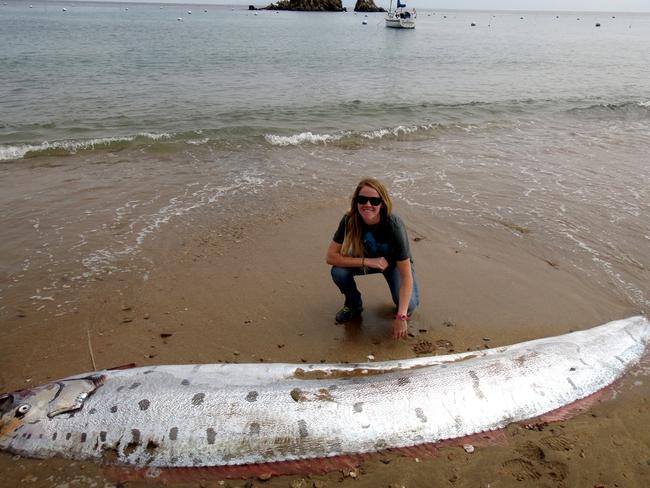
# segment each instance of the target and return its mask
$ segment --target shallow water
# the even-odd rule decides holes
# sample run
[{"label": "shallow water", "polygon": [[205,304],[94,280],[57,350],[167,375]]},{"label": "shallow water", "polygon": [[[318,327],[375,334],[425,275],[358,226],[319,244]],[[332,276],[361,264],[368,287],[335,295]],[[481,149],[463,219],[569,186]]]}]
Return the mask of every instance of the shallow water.
[{"label": "shallow water", "polygon": [[4,232],[0,244],[0,312],[15,313],[15,298],[58,315],[74,309],[74,288],[111,273],[133,270],[146,276],[154,258],[144,248],[170,226],[191,234],[195,219],[209,214],[215,225],[301,206],[305,199],[344,202],[359,177],[371,174],[385,180],[402,205],[409,205],[419,232],[435,233],[432,215],[457,224],[448,239],[463,247],[471,235],[498,228],[531,249],[541,249],[583,278],[642,311],[650,306],[650,173],[646,152],[650,141],[650,90],[647,83],[647,46],[650,39],[650,15],[615,14],[422,12],[413,32],[384,29],[381,15],[370,15],[364,27],[359,15],[259,12],[257,16],[240,8],[176,6],[101,4],[64,4],[10,2],[0,8],[3,21],[0,84],[0,221]]}]

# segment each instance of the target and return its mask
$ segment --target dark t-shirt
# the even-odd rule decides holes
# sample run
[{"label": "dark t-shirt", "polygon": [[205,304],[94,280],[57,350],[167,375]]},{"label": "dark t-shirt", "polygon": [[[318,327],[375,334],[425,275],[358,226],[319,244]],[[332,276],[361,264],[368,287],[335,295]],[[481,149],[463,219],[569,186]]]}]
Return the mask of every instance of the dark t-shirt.
[{"label": "dark t-shirt", "polygon": [[[407,235],[405,227],[401,219],[396,214],[392,214],[386,219],[382,219],[378,224],[370,226],[363,223],[362,238],[365,251],[365,257],[371,258],[380,257],[384,257],[389,263],[393,263],[407,259],[412,259]],[[333,237],[333,241],[339,244],[343,243],[346,230],[347,214],[341,220],[337,229]]]}]

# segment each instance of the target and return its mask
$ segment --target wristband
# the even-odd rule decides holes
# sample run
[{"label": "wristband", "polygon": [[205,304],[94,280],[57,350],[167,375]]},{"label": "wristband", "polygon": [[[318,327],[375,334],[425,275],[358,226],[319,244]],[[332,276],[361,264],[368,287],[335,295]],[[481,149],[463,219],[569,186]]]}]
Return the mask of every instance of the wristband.
[{"label": "wristband", "polygon": [[408,320],[408,316],[405,314],[396,314],[395,316],[395,320],[396,319],[404,321]]}]

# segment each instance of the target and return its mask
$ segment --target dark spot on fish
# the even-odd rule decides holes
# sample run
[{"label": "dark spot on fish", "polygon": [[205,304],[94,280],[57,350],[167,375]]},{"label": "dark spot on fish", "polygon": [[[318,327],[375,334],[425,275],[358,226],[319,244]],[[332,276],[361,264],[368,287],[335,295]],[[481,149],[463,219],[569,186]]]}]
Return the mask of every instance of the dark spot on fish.
[{"label": "dark spot on fish", "polygon": [[175,464],[178,462],[178,457],[172,457],[170,460],[170,464],[174,465]]},{"label": "dark spot on fish", "polygon": [[578,388],[575,384],[571,379],[572,378],[567,378],[567,380],[572,387],[576,390],[578,390]]},{"label": "dark spot on fish", "polygon": [[147,443],[145,450],[150,456],[154,455],[156,450],[158,449],[159,445],[158,443],[150,439]]},{"label": "dark spot on fish", "polygon": [[386,440],[382,439],[378,439],[375,443],[375,448],[380,449],[384,449],[386,448],[388,444],[387,444]]},{"label": "dark spot on fish", "polygon": [[128,388],[131,390],[133,390],[139,387],[140,385],[141,387],[141,383],[137,382],[135,382]]},{"label": "dark spot on fish", "polygon": [[39,439],[42,439],[43,438],[43,434],[39,434]]},{"label": "dark spot on fish", "polygon": [[363,411],[363,402],[358,402],[354,404],[353,408],[355,412],[359,413]]},{"label": "dark spot on fish", "polygon": [[117,406],[113,406],[110,408],[110,412],[112,413],[116,413],[118,409],[118,407]]},{"label": "dark spot on fish", "polygon": [[472,379],[473,385],[474,390],[478,398],[483,399],[485,398],[485,396],[481,390],[480,387],[480,383],[479,378],[476,372],[474,371],[469,371],[469,375]]},{"label": "dark spot on fish", "polygon": [[81,436],[80,441],[81,443],[85,443],[87,438],[87,433],[82,433]]},{"label": "dark spot on fish", "polygon": [[576,371],[576,368],[574,367],[572,367],[568,370],[571,371]]},{"label": "dark spot on fish", "polygon": [[306,399],[302,391],[298,388],[293,388],[295,389],[291,390],[290,395],[295,402],[303,401],[307,400]]},{"label": "dark spot on fish", "polygon": [[124,450],[124,454],[129,457],[135,450],[140,443],[140,431],[137,429],[132,429],[131,432],[132,438],[130,442],[129,442]]},{"label": "dark spot on fish", "polygon": [[66,436],[66,440],[69,440],[70,439],[72,435],[71,433],[67,433]]},{"label": "dark spot on fish", "polygon": [[254,402],[256,401],[258,396],[258,392],[256,391],[251,391],[247,394],[246,399],[249,402]]},{"label": "dark spot on fish", "polygon": [[142,373],[144,374],[150,374],[154,372],[154,370],[148,370],[144,372]]},{"label": "dark spot on fish", "polygon": [[298,421],[299,433],[299,434],[301,438],[305,438],[309,436],[309,434],[307,428],[307,424],[305,420],[302,419]]},{"label": "dark spot on fish", "polygon": [[178,432],[178,428],[176,427],[172,427],[169,432],[169,436],[170,440],[174,441],[177,440]]},{"label": "dark spot on fish", "polygon": [[195,406],[197,406],[203,403],[205,396],[205,394],[203,393],[198,393],[194,395],[192,399],[192,404]]},{"label": "dark spot on fish", "polygon": [[336,385],[332,385],[327,388],[331,391],[337,390],[336,389],[339,387]]},{"label": "dark spot on fish", "polygon": [[125,387],[123,386],[121,386],[116,389],[117,392],[121,392]]},{"label": "dark spot on fish", "polygon": [[617,354],[615,357],[620,363],[621,361],[621,364],[626,365],[625,359],[624,361],[621,357],[620,358]]},{"label": "dark spot on fish", "polygon": [[216,439],[216,433],[214,429],[213,428],[209,428],[206,430],[207,440],[208,444],[214,444]]},{"label": "dark spot on fish", "polygon": [[133,429],[131,430],[132,438],[132,442],[139,444],[140,442],[141,433],[140,432],[138,429]]},{"label": "dark spot on fish", "polygon": [[52,439],[53,441],[57,439],[58,435],[58,434],[56,431],[54,434],[53,432]]},{"label": "dark spot on fish", "polygon": [[422,409],[418,407],[418,408],[415,409],[415,413],[418,418],[421,422],[425,423],[427,422],[427,418]]},{"label": "dark spot on fish", "polygon": [[196,466],[200,466],[202,464],[202,460],[199,458],[194,458],[192,461],[193,465]]},{"label": "dark spot on fish", "polygon": [[91,408],[89,411],[90,416],[91,415],[96,413],[96,409],[95,408]]},{"label": "dark spot on fish", "polygon": [[146,399],[142,399],[138,404],[141,411],[144,411],[148,409],[150,405],[150,401]]},{"label": "dark spot on fish", "polygon": [[105,431],[101,431],[99,437],[101,442],[106,442],[107,434],[107,432]]},{"label": "dark spot on fish", "polygon": [[184,379],[181,381],[181,385],[186,386],[190,385],[190,381],[188,379]]},{"label": "dark spot on fish", "polygon": [[222,458],[224,462],[228,463],[230,461],[235,457],[231,454],[224,454]]},{"label": "dark spot on fish", "polygon": [[102,446],[102,456],[106,464],[116,464],[119,458],[119,454],[118,449],[119,443],[114,446]]},{"label": "dark spot on fish", "polygon": [[192,372],[194,373],[198,372],[198,371],[201,366],[202,365],[198,364],[196,365],[192,368]]},{"label": "dark spot on fish", "polygon": [[255,422],[254,422],[250,424],[249,433],[255,435],[259,434],[260,432],[260,427],[259,423]]},{"label": "dark spot on fish", "polygon": [[405,386],[410,383],[410,379],[406,377],[399,377],[397,381],[397,385],[401,387]]}]

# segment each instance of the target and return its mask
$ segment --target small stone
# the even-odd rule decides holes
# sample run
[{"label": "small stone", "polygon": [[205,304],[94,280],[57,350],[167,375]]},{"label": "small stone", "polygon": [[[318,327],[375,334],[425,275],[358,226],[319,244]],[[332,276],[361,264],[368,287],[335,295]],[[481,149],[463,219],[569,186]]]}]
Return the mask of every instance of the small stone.
[{"label": "small stone", "polygon": [[355,479],[358,477],[358,473],[359,474],[357,469],[353,469],[353,470],[348,471],[344,474],[348,477]]},{"label": "small stone", "polygon": [[492,339],[486,337],[482,338],[482,340],[484,341],[488,342]]},{"label": "small stone", "polygon": [[164,339],[167,338],[171,337],[174,334],[170,333],[162,333],[161,332],[160,337]]},{"label": "small stone", "polygon": [[306,480],[302,478],[294,480],[290,483],[290,487],[293,488],[306,488]]},{"label": "small stone", "polygon": [[463,444],[463,449],[468,453],[472,454],[475,450],[474,446],[470,444],[465,444],[464,446]]},{"label": "small stone", "polygon": [[272,475],[271,473],[263,473],[258,476],[258,479],[261,481],[267,481],[271,479]]},{"label": "small stone", "polygon": [[26,315],[24,311],[19,311],[16,313],[16,317],[19,318],[24,318]]},{"label": "small stone", "polygon": [[132,310],[132,307],[127,305],[125,305],[121,307],[121,310],[124,311],[128,311]]},{"label": "small stone", "polygon": [[150,318],[150,314],[147,313],[143,315],[143,319],[146,320],[148,320]]},{"label": "small stone", "polygon": [[133,319],[129,317],[125,318],[123,318],[121,322],[124,323],[129,323],[133,321]]},{"label": "small stone", "polygon": [[240,355],[240,352],[238,351],[233,351],[233,355],[238,356]]},{"label": "small stone", "polygon": [[367,358],[369,361],[373,361],[375,359],[374,355],[371,354],[367,356]]}]

